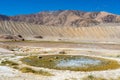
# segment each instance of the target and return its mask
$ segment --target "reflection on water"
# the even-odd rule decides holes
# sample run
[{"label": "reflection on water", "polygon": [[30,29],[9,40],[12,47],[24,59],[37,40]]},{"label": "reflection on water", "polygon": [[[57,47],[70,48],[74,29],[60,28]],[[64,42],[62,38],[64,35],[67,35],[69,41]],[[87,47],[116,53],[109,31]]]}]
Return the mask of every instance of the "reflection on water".
[{"label": "reflection on water", "polygon": [[102,62],[99,60],[97,60],[85,58],[78,58],[80,59],[76,59],[62,60],[58,61],[56,66],[59,67],[87,67],[89,65],[98,65]]}]

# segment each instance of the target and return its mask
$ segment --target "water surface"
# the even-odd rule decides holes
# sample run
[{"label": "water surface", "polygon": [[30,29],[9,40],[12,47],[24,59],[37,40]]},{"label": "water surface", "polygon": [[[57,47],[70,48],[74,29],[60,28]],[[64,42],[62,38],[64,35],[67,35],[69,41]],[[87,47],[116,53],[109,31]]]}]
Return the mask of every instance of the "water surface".
[{"label": "water surface", "polygon": [[97,60],[85,58],[84,57],[82,58],[76,59],[62,60],[58,61],[56,65],[58,67],[87,67],[89,65],[98,65],[102,62],[99,60]]}]

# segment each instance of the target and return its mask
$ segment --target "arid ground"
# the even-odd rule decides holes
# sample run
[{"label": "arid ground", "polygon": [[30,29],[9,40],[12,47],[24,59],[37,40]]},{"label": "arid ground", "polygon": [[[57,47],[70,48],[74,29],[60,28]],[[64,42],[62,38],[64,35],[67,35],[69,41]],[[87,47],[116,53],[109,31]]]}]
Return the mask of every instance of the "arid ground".
[{"label": "arid ground", "polygon": [[[95,71],[78,71],[64,70],[50,69],[48,68],[31,66],[24,63],[20,60],[22,58],[31,56],[54,55],[73,55],[88,56],[92,57],[105,59],[115,61],[117,61],[118,65],[120,62],[120,44],[112,44],[94,43],[75,43],[57,42],[14,42],[8,41],[10,42],[0,42],[0,64],[1,62],[0,69],[0,80],[120,80],[120,68],[118,67],[114,69],[110,69]],[[29,71],[29,69],[34,70],[36,71]],[[37,72],[37,71],[41,71],[42,72]],[[28,72],[27,70],[28,68]]]}]

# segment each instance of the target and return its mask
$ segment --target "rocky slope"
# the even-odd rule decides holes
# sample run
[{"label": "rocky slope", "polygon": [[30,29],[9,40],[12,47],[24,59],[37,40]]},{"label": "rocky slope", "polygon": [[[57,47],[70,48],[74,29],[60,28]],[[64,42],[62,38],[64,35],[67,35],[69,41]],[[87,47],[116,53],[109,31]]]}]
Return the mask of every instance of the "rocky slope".
[{"label": "rocky slope", "polygon": [[0,35],[1,35],[0,39],[10,39],[19,40],[17,39],[22,40],[40,40],[45,41],[43,40],[52,41],[67,41],[84,42],[94,42],[98,41],[103,42],[105,41],[110,42],[120,42],[120,26],[104,26],[100,27],[102,26],[86,27],[61,27],[63,26],[59,27],[49,26],[50,27],[46,26],[42,26],[28,23],[21,22],[23,23],[20,22],[8,21],[0,21]]},{"label": "rocky slope", "polygon": [[92,26],[97,25],[101,23],[120,23],[120,16],[118,15],[113,14],[105,12],[86,12],[74,10],[60,10],[58,11],[51,11],[41,12],[36,14],[22,15],[15,16],[11,16],[7,17],[9,16],[0,15],[0,20],[8,20],[20,22],[24,22],[36,24],[48,26],[67,26],[65,27],[73,26],[77,27],[86,26]]},{"label": "rocky slope", "polygon": [[25,22],[37,24],[49,26],[78,26],[76,27],[85,26],[91,26],[96,25],[102,23],[120,23],[120,16],[118,15],[113,14],[105,12],[85,12],[73,10],[58,10],[60,11],[42,12],[36,14],[24,15],[14,16],[10,17],[10,20],[15,21]]}]

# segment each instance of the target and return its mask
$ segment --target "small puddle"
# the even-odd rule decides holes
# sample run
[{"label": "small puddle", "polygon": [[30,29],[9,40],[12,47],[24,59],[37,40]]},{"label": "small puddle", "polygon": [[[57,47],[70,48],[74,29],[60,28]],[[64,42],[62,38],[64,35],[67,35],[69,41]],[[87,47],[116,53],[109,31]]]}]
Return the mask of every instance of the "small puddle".
[{"label": "small puddle", "polygon": [[96,60],[84,58],[79,58],[81,59],[74,59],[64,60],[58,61],[56,66],[59,67],[75,67],[73,68],[78,67],[88,67],[88,65],[98,65],[102,62],[100,60]]}]

